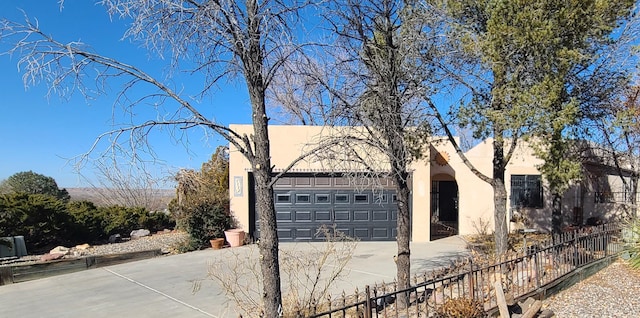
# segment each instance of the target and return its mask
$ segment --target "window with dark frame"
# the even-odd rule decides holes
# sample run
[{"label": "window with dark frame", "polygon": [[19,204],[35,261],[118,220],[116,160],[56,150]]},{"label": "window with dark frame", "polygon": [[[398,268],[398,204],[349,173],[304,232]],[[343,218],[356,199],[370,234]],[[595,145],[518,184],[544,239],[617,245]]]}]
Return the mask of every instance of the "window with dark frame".
[{"label": "window with dark frame", "polygon": [[358,204],[362,204],[367,203],[369,202],[368,195],[366,194],[355,194],[354,197],[354,203]]},{"label": "window with dark frame", "polygon": [[385,194],[377,194],[379,195],[375,195],[375,203],[379,204],[383,203],[387,203],[387,195]]},{"label": "window with dark frame", "polygon": [[349,203],[349,195],[347,194],[335,194],[335,201],[333,201],[337,204],[342,204]]},{"label": "window with dark frame", "polygon": [[510,199],[511,207],[516,208],[526,207],[533,208],[543,208],[543,193],[542,180],[540,175],[511,175],[511,195]]},{"label": "window with dark frame", "polygon": [[330,199],[329,194],[316,194],[316,198],[315,199],[317,204],[326,204],[330,203]]},{"label": "window with dark frame", "polygon": [[308,194],[296,194],[296,203],[310,203],[310,195]]},{"label": "window with dark frame", "polygon": [[[615,196],[617,195],[612,191],[611,186],[608,180],[608,176],[599,176],[594,179],[594,188],[595,186],[594,201],[596,203],[612,203],[616,202]],[[620,194],[617,196],[622,197]],[[626,195],[626,190],[625,193]]]},{"label": "window with dark frame", "polygon": [[276,197],[276,203],[289,203],[291,202],[291,198],[289,194],[277,194]]}]

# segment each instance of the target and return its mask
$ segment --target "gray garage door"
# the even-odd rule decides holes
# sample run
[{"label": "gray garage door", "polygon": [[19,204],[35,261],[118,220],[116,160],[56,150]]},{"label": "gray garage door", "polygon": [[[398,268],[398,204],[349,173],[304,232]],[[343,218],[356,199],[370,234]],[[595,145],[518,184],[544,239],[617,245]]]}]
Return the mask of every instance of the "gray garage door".
[{"label": "gray garage door", "polygon": [[372,191],[370,187],[355,187],[349,183],[348,179],[340,177],[309,175],[289,175],[282,179],[276,184],[274,198],[278,224],[278,233],[280,241],[316,241],[323,240],[322,235],[317,235],[319,230],[323,225],[364,241],[389,241],[396,239],[397,213],[395,192],[390,189],[391,184],[384,184],[380,190]]}]

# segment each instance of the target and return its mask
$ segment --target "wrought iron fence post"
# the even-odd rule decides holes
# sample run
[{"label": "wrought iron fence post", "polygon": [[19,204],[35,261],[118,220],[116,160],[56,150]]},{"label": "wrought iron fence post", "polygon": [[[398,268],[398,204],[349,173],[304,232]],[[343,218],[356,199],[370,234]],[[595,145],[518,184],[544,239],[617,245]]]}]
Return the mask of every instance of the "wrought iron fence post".
[{"label": "wrought iron fence post", "polygon": [[533,257],[535,274],[536,274],[536,288],[540,288],[541,284],[540,283],[540,276],[544,274],[543,270],[541,270],[542,267],[539,261],[539,254],[542,252],[538,249],[534,254]]},{"label": "wrought iron fence post", "polygon": [[610,240],[610,235],[611,233],[605,223],[605,225],[602,226],[601,238],[602,246],[601,246],[604,250],[604,256],[605,258],[608,257],[608,244]]},{"label": "wrought iron fence post", "polygon": [[473,260],[471,257],[469,260],[470,267],[469,274],[469,285],[470,299],[475,300],[475,282],[474,275]]},{"label": "wrought iron fence post", "polygon": [[372,306],[370,294],[370,288],[368,284],[365,288],[365,309],[364,318],[371,318],[372,312]]},{"label": "wrought iron fence post", "polygon": [[574,268],[578,268],[580,263],[579,264],[578,241],[578,230],[574,230],[573,233],[573,237],[574,255]]}]

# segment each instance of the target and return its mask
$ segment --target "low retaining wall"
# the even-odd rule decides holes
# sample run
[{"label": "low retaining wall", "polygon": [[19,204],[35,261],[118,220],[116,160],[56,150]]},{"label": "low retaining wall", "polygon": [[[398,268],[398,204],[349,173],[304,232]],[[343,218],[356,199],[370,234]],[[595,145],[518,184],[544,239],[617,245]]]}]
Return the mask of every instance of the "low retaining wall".
[{"label": "low retaining wall", "polygon": [[64,274],[95,268],[113,265],[151,258],[158,256],[162,254],[160,249],[153,250],[105,255],[89,256],[71,259],[65,259],[41,263],[37,263],[17,265],[10,265],[0,266],[0,285],[4,285],[22,282]]}]

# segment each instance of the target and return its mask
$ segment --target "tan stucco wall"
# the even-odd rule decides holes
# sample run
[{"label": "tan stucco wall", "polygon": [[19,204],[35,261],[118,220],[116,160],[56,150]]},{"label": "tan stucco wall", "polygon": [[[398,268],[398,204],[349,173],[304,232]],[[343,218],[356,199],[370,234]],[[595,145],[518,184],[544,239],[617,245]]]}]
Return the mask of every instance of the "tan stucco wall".
[{"label": "tan stucco wall", "polygon": [[[476,234],[483,223],[487,224],[490,233],[494,227],[493,208],[493,191],[491,185],[483,181],[477,176],[466,166],[458,155],[452,152],[452,162],[453,168],[456,172],[456,179],[459,189],[459,233],[463,235],[472,234]],[[491,159],[493,155],[492,144],[486,140],[470,150],[465,154],[467,158],[479,172],[487,176],[491,177],[492,173]],[[454,146],[449,146],[452,150]]]},{"label": "tan stucco wall", "polygon": [[412,240],[416,242],[427,242],[430,238],[430,225],[431,185],[431,176],[429,170],[429,166],[430,156],[425,154],[424,158],[412,164],[411,168],[412,172],[411,181],[412,204],[411,208],[412,218]]},{"label": "tan stucco wall", "polygon": [[[316,126],[295,126],[291,125],[283,126],[271,125],[269,129],[271,160],[275,172],[287,168],[293,161],[317,147],[319,143],[344,134],[350,134],[355,135],[364,133],[362,129],[349,127],[335,128]],[[248,231],[249,227],[249,209],[248,172],[252,170],[249,162],[234,146],[230,144],[229,153],[230,165],[229,170],[230,198],[231,210],[242,228]],[[301,171],[307,172],[312,171],[321,172],[344,171],[346,167],[339,166],[340,160],[329,162],[312,156],[297,163],[291,170],[292,172]],[[370,165],[378,169],[388,169],[384,159],[376,158],[376,152],[369,149],[362,149],[359,155],[371,159]],[[252,125],[230,125],[230,129],[241,135],[251,135],[253,131]],[[242,180],[240,185],[235,185],[238,178]],[[354,169],[362,169],[362,167],[350,166]],[[326,155],[325,151],[318,155]]]},{"label": "tan stucco wall", "polygon": [[[318,142],[321,136],[331,134],[331,130],[320,126],[269,126],[269,132],[272,164],[277,169],[283,169],[289,165],[292,161],[302,155],[305,149]],[[238,149],[232,145],[230,145],[229,161],[230,195],[230,208],[243,229],[249,230],[249,193],[248,189],[249,183],[248,173],[252,170],[248,161]],[[321,163],[306,160],[298,163],[293,169],[304,169],[308,170],[315,169],[319,171],[322,169]],[[241,135],[246,135],[251,136],[254,127],[250,125],[230,125],[230,129]],[[240,191],[238,185],[236,181],[238,178],[242,178]]]},{"label": "tan stucco wall", "polygon": [[[432,178],[436,175],[438,179],[444,175],[454,178],[458,186],[459,234],[477,234],[481,224],[486,224],[489,232],[493,232],[494,224],[493,187],[475,175],[463,162],[449,142],[441,138],[434,138],[423,158],[411,164],[412,216],[412,240],[416,242],[428,241],[430,237],[431,197]],[[351,127],[334,128],[315,126],[270,126],[271,154],[272,164],[276,173],[285,168],[295,159],[329,137],[346,133],[361,134],[364,130]],[[252,168],[240,152],[230,145],[230,179],[231,209],[244,230],[249,230],[249,208],[248,173]],[[510,175],[540,175],[538,167],[542,162],[524,142],[520,142],[506,168],[505,177],[505,187],[509,197],[511,192]],[[491,178],[493,151],[492,139],[487,139],[466,152],[466,157],[478,171]],[[342,166],[340,158],[336,157],[334,162],[312,158],[298,162],[291,171],[314,172],[343,172],[351,168],[358,169],[352,166]],[[573,208],[579,204],[593,202],[593,198],[584,197],[585,189],[575,186],[568,191],[563,201],[563,212],[565,225],[571,222]],[[545,190],[544,200],[546,201],[543,209],[526,209],[520,212],[530,219],[535,227],[549,230],[551,223],[551,207],[550,198]],[[370,158],[376,169],[388,169],[385,157],[370,149],[359,149],[359,155]],[[252,125],[230,125],[231,129],[240,134],[252,134]],[[441,165],[435,162],[435,156],[438,152],[447,154],[449,159],[446,165]],[[511,209],[508,196],[507,217],[510,218]],[[585,219],[590,216],[589,207],[585,206]],[[515,229],[516,224],[508,223],[511,230]],[[340,156],[339,152],[334,156]]]},{"label": "tan stucco wall", "polygon": [[[433,139],[432,147],[422,158],[411,165],[412,177],[411,181],[412,193],[412,240],[416,242],[428,241],[430,237],[431,195],[431,181],[433,176],[443,174],[451,176],[457,181],[459,192],[458,206],[459,210],[459,234],[475,234],[480,224],[487,223],[490,232],[493,227],[493,192],[491,186],[477,177],[462,161],[451,144],[443,138]],[[276,171],[285,168],[294,160],[325,138],[343,133],[332,128],[316,126],[270,126],[271,151],[272,163]],[[238,150],[230,145],[230,177],[231,209],[242,227],[248,229],[249,222],[248,173],[251,167],[248,162]],[[493,147],[490,139],[480,143],[466,153],[468,159],[481,172],[491,178]],[[538,174],[537,170],[532,165],[533,160],[530,153],[519,148],[507,169],[507,173],[528,174]],[[301,161],[293,167],[292,171],[339,171],[344,167],[336,167],[326,162],[309,159]],[[253,130],[251,125],[231,125],[230,128],[240,134],[250,134]],[[448,164],[442,166],[434,162],[434,155],[439,152],[446,153],[449,159]],[[241,184],[236,184],[237,179],[241,179]],[[379,163],[386,160],[374,160]],[[509,192],[509,180],[506,180]],[[369,156],[374,152],[368,151]],[[385,168],[383,164],[378,168]],[[354,128],[342,128],[342,130]],[[356,129],[357,133],[362,132]]]}]

